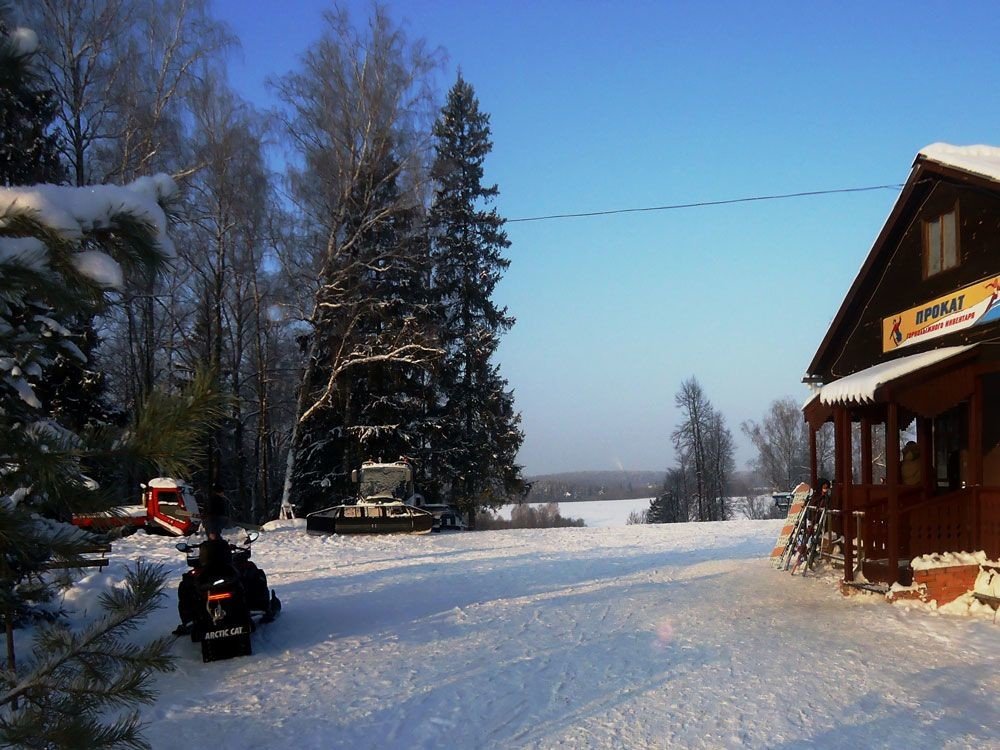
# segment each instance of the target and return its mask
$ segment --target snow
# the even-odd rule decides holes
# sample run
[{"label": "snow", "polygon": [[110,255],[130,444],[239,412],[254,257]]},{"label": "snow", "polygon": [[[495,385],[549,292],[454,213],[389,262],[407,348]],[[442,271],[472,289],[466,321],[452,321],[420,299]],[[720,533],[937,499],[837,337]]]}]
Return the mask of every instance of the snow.
[{"label": "snow", "polygon": [[[627,525],[627,519],[633,511],[648,510],[651,498],[636,499],[564,502],[559,504],[559,513],[564,518],[583,519],[587,527],[615,527]],[[513,509],[518,506],[512,504],[502,506],[497,513],[505,519],[509,520]],[[542,503],[530,503],[531,508],[539,508],[548,504]]]},{"label": "snow", "polygon": [[4,380],[17,392],[19,397],[27,404],[33,408],[40,409],[42,405],[30,384],[21,377],[5,377]]},{"label": "snow", "polygon": [[956,168],[986,177],[990,179],[1000,181],[1000,148],[984,145],[957,146],[945,143],[933,143],[920,150],[918,155],[942,165]]},{"label": "snow", "polygon": [[100,286],[112,288],[122,288],[124,281],[124,275],[120,264],[104,252],[90,250],[76,253],[72,256],[72,263],[78,272]]},{"label": "snow", "polygon": [[974,584],[974,592],[996,598],[1000,598],[1000,568],[994,564],[981,569]]},{"label": "snow", "polygon": [[184,485],[183,483],[173,478],[167,477],[157,477],[149,480],[146,485],[151,488],[158,488],[175,489]]},{"label": "snow", "polygon": [[914,558],[911,562],[911,567],[914,571],[921,570],[926,570],[957,566],[980,565],[988,562],[985,552],[980,551],[972,553],[962,552],[939,553],[929,554]]},{"label": "snow", "polygon": [[[156,750],[283,748],[723,748],[878,747],[939,748],[1000,747],[998,629],[987,616],[949,617],[924,609],[889,606],[874,596],[842,597],[833,578],[792,576],[770,568],[766,557],[784,520],[497,531],[415,536],[310,536],[297,521],[271,523],[254,546],[254,558],[267,572],[284,605],[280,618],[254,635],[254,656],[204,665],[197,646],[185,638],[175,642],[176,672],[156,677],[159,700],[141,710],[148,739]],[[115,543],[109,568],[84,578],[67,604],[90,609],[98,589],[121,582],[126,561],[142,557],[168,566],[174,588],[185,566],[171,539],[138,534]],[[150,636],[167,632],[176,624],[173,591],[147,625]]]},{"label": "snow", "polygon": [[875,391],[882,385],[916,371],[942,361],[966,351],[975,345],[945,347],[884,362],[824,385],[819,391],[819,397],[824,404],[848,403],[861,403],[874,400]]},{"label": "snow", "polygon": [[8,35],[14,46],[17,55],[22,56],[34,54],[38,48],[38,38],[36,32],[29,28],[17,27]]},{"label": "snow", "polygon": [[76,241],[96,228],[113,226],[117,214],[127,214],[154,227],[156,243],[162,251],[171,257],[175,254],[174,247],[167,233],[167,220],[161,204],[173,198],[178,188],[168,175],[160,174],[153,177],[143,177],[125,186],[103,185],[79,187],[43,184],[24,187],[0,188],[0,228],[9,216],[27,211],[38,221],[63,239]]}]

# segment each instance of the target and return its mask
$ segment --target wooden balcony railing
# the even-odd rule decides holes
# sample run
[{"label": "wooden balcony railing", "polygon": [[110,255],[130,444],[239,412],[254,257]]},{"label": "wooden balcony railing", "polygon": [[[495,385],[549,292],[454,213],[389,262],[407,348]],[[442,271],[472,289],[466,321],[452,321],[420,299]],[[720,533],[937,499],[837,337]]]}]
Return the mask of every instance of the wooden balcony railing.
[{"label": "wooden balcony railing", "polygon": [[[899,489],[899,548],[896,553],[899,560],[906,561],[923,554],[983,550],[991,560],[1000,557],[1000,487],[973,487],[927,496],[921,488],[904,487]],[[888,489],[883,485],[854,485],[850,489],[857,526],[856,537],[858,541],[855,558],[867,560],[885,560],[890,557],[888,547]]]}]

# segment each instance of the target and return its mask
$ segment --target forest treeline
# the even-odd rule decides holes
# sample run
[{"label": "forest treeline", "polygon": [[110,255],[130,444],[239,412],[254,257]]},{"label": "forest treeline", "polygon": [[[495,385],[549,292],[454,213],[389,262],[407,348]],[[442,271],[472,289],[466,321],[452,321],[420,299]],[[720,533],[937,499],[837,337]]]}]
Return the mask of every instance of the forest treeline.
[{"label": "forest treeline", "polygon": [[580,471],[528,477],[529,492],[525,499],[526,502],[567,502],[597,500],[612,500],[650,497],[658,493],[662,486],[663,478],[663,471],[633,471]]},{"label": "forest treeline", "polygon": [[[168,211],[168,233],[177,252],[158,273],[127,268],[123,285],[99,312],[64,321],[87,363],[66,356],[34,381],[47,409],[69,426],[136,426],[144,405],[159,389],[177,393],[206,372],[225,412],[205,438],[204,458],[188,477],[204,493],[215,483],[225,490],[237,518],[256,523],[276,516],[282,503],[302,514],[353,495],[350,473],[365,460],[409,458],[416,468],[417,485],[426,497],[455,504],[474,520],[476,508],[494,506],[523,492],[516,456],[523,437],[511,390],[495,359],[496,345],[515,320],[492,296],[508,265],[504,220],[493,206],[500,189],[486,179],[485,163],[492,147],[488,113],[481,110],[472,84],[460,76],[443,93],[444,51],[423,40],[408,37],[403,24],[377,3],[358,18],[335,6],[317,19],[316,41],[301,53],[298,66],[267,82],[280,104],[268,112],[242,97],[228,81],[227,66],[239,43],[205,0],[25,0],[3,6],[5,28],[28,28],[38,39],[4,123],[4,148],[39,151],[29,170],[8,158],[5,185],[51,183],[72,186],[127,184],[156,172],[171,175],[178,189]],[[149,471],[126,463],[90,467],[92,478],[131,502]]]},{"label": "forest treeline", "polygon": [[227,81],[226,64],[237,43],[204,0],[34,0],[0,4],[0,470],[0,608],[7,654],[0,672],[0,745],[16,747],[147,747],[136,706],[153,701],[152,675],[172,669],[171,638],[135,639],[135,630],[161,603],[168,572],[140,560],[89,609],[83,623],[62,609],[63,591],[109,537],[95,537],[68,523],[74,514],[137,502],[140,483],[158,475],[188,479],[206,496],[216,485],[228,495],[234,520],[261,522],[293,507],[300,513],[340,502],[355,491],[350,476],[364,459],[412,460],[424,495],[458,505],[473,525],[477,512],[524,493],[516,454],[522,441],[519,416],[494,354],[514,318],[491,297],[507,266],[504,221],[493,206],[499,189],[485,180],[485,162],[492,149],[489,122],[470,84],[459,75],[445,95],[438,88],[444,54],[405,31],[379,4],[359,19],[335,8],[318,19],[317,40],[303,52],[298,67],[271,81],[281,106],[264,112],[239,96]]}]

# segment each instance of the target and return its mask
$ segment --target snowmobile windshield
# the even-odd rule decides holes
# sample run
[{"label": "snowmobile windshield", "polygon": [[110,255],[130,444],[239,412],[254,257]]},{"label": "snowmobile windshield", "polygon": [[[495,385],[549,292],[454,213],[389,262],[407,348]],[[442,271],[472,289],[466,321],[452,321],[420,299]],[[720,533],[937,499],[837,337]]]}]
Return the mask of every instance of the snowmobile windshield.
[{"label": "snowmobile windshield", "polygon": [[409,479],[407,470],[399,467],[387,467],[383,468],[364,468],[360,490],[361,498],[382,497],[392,497],[402,500],[409,496],[408,489]]}]

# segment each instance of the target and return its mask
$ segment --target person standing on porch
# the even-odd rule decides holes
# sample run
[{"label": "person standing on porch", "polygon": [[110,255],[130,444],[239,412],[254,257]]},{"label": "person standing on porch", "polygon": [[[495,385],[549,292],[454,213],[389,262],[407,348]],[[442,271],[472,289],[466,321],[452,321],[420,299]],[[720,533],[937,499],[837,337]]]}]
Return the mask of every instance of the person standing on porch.
[{"label": "person standing on porch", "polygon": [[908,440],[903,449],[900,465],[900,475],[902,484],[910,486],[920,485],[922,476],[920,454],[920,449],[916,442]]}]

